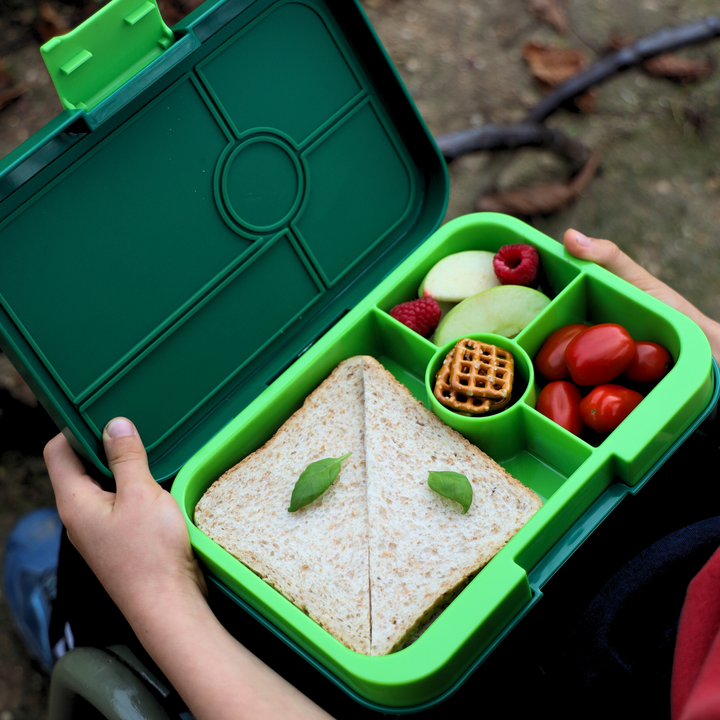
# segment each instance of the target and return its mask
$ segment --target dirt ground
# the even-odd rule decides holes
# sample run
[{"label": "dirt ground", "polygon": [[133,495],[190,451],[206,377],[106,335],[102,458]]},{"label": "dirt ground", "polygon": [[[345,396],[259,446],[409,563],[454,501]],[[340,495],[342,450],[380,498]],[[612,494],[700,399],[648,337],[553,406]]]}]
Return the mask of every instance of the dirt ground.
[{"label": "dirt ground", "polygon": [[[622,248],[712,316],[720,318],[720,234],[720,70],[699,82],[681,83],[634,69],[613,77],[596,89],[594,113],[558,111],[545,124],[563,131],[600,154],[600,170],[579,196],[557,212],[525,218],[540,230],[559,240],[567,227],[575,227],[593,236],[613,238]],[[523,57],[523,49],[530,40],[585,52],[590,63],[597,60],[612,41],[635,40],[663,28],[698,20],[717,11],[717,0],[567,0],[568,31],[563,34],[533,14],[530,0],[363,0],[363,5],[434,136],[483,125],[518,122],[544,95]],[[0,109],[0,159],[62,111],[38,50],[49,23],[71,27],[94,8],[80,0],[0,0],[0,78],[8,88],[22,84],[23,93]],[[41,451],[55,430],[43,410],[12,397],[7,390],[0,390],[0,561],[6,538],[15,520],[31,508],[53,503]],[[475,211],[479,197],[489,192],[568,180],[568,166],[552,152],[529,149],[499,153],[480,152],[464,156],[450,163],[451,193],[446,220]],[[0,720],[44,718],[49,681],[28,657],[13,630],[5,605],[0,601]],[[680,53],[683,58],[720,60],[720,38]],[[190,5],[159,3],[169,24],[175,23]]]}]

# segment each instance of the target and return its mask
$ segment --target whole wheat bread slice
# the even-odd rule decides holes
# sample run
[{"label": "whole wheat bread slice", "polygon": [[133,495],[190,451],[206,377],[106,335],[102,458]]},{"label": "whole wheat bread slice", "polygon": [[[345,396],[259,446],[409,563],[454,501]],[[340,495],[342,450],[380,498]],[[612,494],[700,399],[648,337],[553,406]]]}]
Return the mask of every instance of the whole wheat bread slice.
[{"label": "whole wheat bread slice", "polygon": [[[381,655],[399,649],[415,638],[425,624],[492,558],[541,506],[541,499],[458,433],[444,424],[373,358],[364,358],[365,442],[367,477],[371,595],[372,655]],[[473,485],[473,501],[467,513],[462,514],[458,503],[438,495],[428,485],[428,471],[447,471],[463,473]]]},{"label": "whole wheat bread slice", "polygon": [[[221,477],[209,489],[195,508],[196,526],[297,605],[345,645],[362,654],[382,655],[397,650],[413,640],[430,619],[492,558],[542,504],[538,497],[428,410],[372,356],[358,356],[342,362],[268,442]],[[352,452],[331,487],[317,500],[295,513],[286,512],[296,480],[311,462]],[[458,504],[437,495],[427,484],[429,470],[453,470],[465,474],[473,485],[474,497],[470,510],[462,516]]]},{"label": "whole wheat bread slice", "polygon": [[[213,484],[196,506],[195,522],[199,529],[258,574],[344,644],[357,652],[370,654],[370,607],[368,577],[366,482],[364,443],[364,401],[361,357],[344,361],[308,398],[303,405],[262,448],[247,457]],[[343,462],[339,475],[329,489],[309,505],[293,513],[287,511],[295,482],[310,463],[327,457],[339,457],[349,452],[353,454]]]}]

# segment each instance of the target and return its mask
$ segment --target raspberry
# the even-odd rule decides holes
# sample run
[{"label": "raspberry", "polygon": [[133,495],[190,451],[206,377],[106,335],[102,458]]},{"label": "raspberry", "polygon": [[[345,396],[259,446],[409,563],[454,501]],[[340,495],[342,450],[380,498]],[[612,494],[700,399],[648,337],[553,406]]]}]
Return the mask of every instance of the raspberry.
[{"label": "raspberry", "polygon": [[425,337],[429,337],[439,323],[441,315],[441,310],[436,300],[430,297],[423,297],[418,299],[402,303],[392,308],[390,312],[390,315],[414,331]]},{"label": "raspberry", "polygon": [[493,262],[494,271],[502,285],[514,285],[533,286],[536,281],[539,263],[539,254],[535,248],[526,244],[515,244],[502,246],[494,257]]}]

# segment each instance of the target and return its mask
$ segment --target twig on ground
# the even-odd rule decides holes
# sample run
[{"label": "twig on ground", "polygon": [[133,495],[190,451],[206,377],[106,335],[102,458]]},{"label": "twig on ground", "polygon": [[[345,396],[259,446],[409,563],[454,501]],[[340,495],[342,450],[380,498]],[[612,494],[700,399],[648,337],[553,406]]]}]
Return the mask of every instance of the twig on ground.
[{"label": "twig on ground", "polygon": [[591,152],[580,142],[566,137],[560,131],[547,129],[541,124],[560,107],[593,86],[603,82],[617,73],[643,63],[653,57],[671,52],[690,45],[701,43],[720,36],[720,14],[675,28],[668,28],[646,37],[603,58],[588,68],[569,79],[540,101],[528,114],[524,122],[505,126],[490,125],[475,129],[469,129],[437,137],[436,141],[446,160],[450,161],[463,154],[477,151],[517,148],[524,146],[550,148],[569,158],[574,162],[584,163]]},{"label": "twig on ground", "polygon": [[519,123],[504,126],[496,125],[488,125],[475,129],[469,129],[449,134],[436,138],[440,150],[447,161],[452,160],[461,155],[481,150],[503,150],[532,147],[551,149],[578,167],[584,165],[591,153],[590,149],[581,142],[571,138],[560,130],[548,128],[540,124]]},{"label": "twig on ground", "polygon": [[525,120],[530,123],[540,123],[547,119],[552,113],[569,100],[618,73],[640,64],[654,56],[675,51],[686,46],[700,43],[720,36],[720,14],[676,28],[667,28],[642,39],[603,58],[586,70],[579,73],[564,83],[548,95],[530,111]]}]

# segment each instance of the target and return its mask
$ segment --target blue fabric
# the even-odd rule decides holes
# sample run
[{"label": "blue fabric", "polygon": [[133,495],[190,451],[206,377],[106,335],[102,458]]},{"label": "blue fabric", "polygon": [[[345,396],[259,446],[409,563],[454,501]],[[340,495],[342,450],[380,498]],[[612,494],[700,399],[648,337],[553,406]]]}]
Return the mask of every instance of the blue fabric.
[{"label": "blue fabric", "polygon": [[55,508],[42,508],[23,516],[13,529],[8,540],[3,571],[3,591],[19,633],[31,653],[40,663],[47,673],[54,665],[49,637],[49,628],[52,604],[56,593],[56,576],[62,524]]}]

